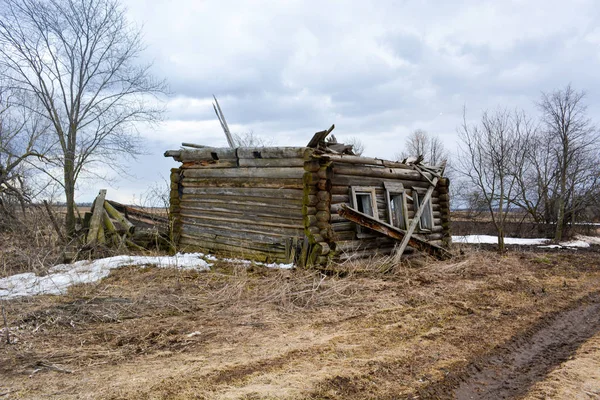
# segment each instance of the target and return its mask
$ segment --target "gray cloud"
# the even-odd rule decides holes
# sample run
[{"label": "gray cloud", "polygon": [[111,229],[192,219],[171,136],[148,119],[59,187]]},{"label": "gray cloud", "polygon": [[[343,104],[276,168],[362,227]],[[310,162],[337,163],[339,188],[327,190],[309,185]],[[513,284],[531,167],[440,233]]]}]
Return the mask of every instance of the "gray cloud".
[{"label": "gray cloud", "polygon": [[[391,157],[402,147],[405,135],[418,127],[438,134],[450,149],[456,145],[456,128],[461,122],[463,106],[467,106],[468,118],[477,119],[481,111],[498,106],[523,107],[533,112],[540,92],[562,87],[571,81],[576,88],[589,90],[590,116],[600,121],[600,81],[596,76],[600,66],[600,6],[595,0],[582,0],[566,4],[562,1],[493,1],[465,0],[456,2],[338,1],[319,2],[295,0],[289,1],[157,1],[127,0],[130,19],[142,26],[148,47],[146,58],[154,61],[156,74],[167,78],[173,92],[166,121],[155,130],[142,133],[153,153],[136,163],[140,178],[135,182],[152,182],[160,174],[168,174],[168,165],[162,159],[161,151],[178,146],[181,141],[193,141],[211,145],[226,145],[210,104],[213,92],[218,96],[232,129],[239,132],[252,130],[282,145],[304,145],[314,132],[335,123],[338,137],[358,136],[366,143],[368,155]],[[123,183],[123,193],[132,191]]]}]

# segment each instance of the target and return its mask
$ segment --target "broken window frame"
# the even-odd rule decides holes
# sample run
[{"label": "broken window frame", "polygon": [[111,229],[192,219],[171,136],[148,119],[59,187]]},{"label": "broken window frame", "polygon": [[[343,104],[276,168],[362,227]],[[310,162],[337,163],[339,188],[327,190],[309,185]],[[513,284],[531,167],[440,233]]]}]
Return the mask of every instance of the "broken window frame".
[{"label": "broken window frame", "polygon": [[[379,214],[377,206],[376,190],[374,187],[352,186],[350,188],[350,199],[352,203],[352,207],[356,210],[372,217],[379,220]],[[365,213],[359,209],[358,200],[359,195],[370,195],[370,201],[373,214],[372,215]],[[360,225],[356,224],[357,238],[373,237],[377,236],[373,233],[369,233],[366,229],[363,229]]]},{"label": "broken window frame", "polygon": [[[402,183],[394,183],[384,182],[384,186],[386,190],[386,200],[388,211],[388,216],[389,224],[399,229],[406,230],[409,226],[406,189],[404,187]],[[393,215],[394,217],[393,206],[393,198],[400,195],[401,199],[401,212],[402,224],[398,225],[395,225]]]},{"label": "broken window frame", "polygon": [[[432,232],[434,225],[432,201],[431,197],[430,197],[419,219],[418,230],[422,232]],[[425,196],[427,190],[422,188],[413,188],[412,191],[413,208],[415,215],[419,207],[421,198]],[[428,221],[431,224],[427,224]],[[429,221],[426,219],[429,218]]]}]

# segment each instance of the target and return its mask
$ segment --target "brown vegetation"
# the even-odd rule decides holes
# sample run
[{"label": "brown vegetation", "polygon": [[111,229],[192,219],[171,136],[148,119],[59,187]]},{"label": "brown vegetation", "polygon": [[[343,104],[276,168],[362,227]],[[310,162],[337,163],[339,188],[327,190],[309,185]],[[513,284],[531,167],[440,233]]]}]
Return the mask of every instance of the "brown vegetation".
[{"label": "brown vegetation", "polygon": [[14,343],[0,346],[0,393],[9,392],[16,397],[87,398],[323,398],[336,399],[441,397],[455,389],[476,360],[483,360],[517,338],[530,336],[549,315],[593,301],[600,277],[597,252],[514,253],[503,256],[491,252],[466,250],[467,254],[446,262],[416,259],[390,269],[383,261],[341,265],[334,276],[307,270],[286,271],[221,264],[208,273],[142,268],[123,268],[97,284],[76,286],[63,296],[44,296],[4,301]]}]

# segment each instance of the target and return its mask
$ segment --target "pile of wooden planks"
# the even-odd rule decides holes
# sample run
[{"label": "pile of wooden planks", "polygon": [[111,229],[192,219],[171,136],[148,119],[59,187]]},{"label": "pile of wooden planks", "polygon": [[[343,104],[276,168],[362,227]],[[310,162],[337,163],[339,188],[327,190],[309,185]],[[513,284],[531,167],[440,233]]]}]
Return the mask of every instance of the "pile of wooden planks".
[{"label": "pile of wooden planks", "polygon": [[120,204],[106,199],[107,190],[101,189],[94,202],[91,211],[85,214],[83,225],[87,232],[85,242],[87,246],[101,245],[120,248],[125,247],[141,250],[158,248],[172,251],[173,246],[169,239],[168,224],[168,218],[156,216],[138,209]]}]

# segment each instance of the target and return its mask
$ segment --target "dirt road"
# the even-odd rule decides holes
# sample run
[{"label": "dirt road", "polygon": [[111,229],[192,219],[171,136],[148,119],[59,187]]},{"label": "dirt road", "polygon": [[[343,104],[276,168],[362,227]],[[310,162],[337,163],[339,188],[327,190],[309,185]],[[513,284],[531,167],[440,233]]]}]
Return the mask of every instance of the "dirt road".
[{"label": "dirt road", "polygon": [[[131,268],[118,270],[98,284],[73,287],[66,296],[42,296],[5,302],[14,343],[0,345],[0,392],[16,398],[171,399],[297,399],[508,398],[574,392],[577,380],[587,382],[586,391],[594,394],[594,379],[571,375],[581,365],[595,366],[600,322],[600,253],[514,253],[503,257],[489,252],[473,252],[448,262],[423,262],[397,267],[390,273],[377,272],[381,264],[349,265],[335,277],[312,271],[279,271],[221,266],[208,273]],[[573,377],[573,382],[556,383],[555,378]]]}]

